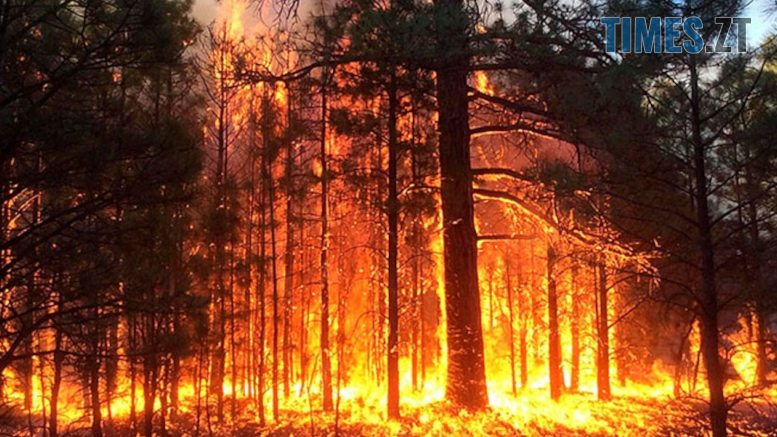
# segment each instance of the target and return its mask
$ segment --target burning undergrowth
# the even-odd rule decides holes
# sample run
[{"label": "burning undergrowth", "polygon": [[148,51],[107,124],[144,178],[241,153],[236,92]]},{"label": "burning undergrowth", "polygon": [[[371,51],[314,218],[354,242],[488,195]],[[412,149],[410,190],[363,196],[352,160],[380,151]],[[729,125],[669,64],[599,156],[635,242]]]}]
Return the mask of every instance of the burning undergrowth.
[{"label": "burning undergrowth", "polygon": [[[386,420],[383,407],[358,400],[329,413],[307,411],[301,406],[297,409],[281,409],[281,420],[263,425],[258,422],[255,409],[245,404],[236,420],[220,424],[209,423],[208,417],[215,417],[215,409],[202,409],[199,427],[195,412],[184,412],[167,424],[165,436],[170,437],[210,436],[215,437],[307,437],[410,436],[515,437],[697,437],[709,434],[705,402],[691,397],[671,398],[617,397],[608,402],[599,402],[589,393],[566,394],[556,403],[537,393],[520,396],[508,406],[491,407],[481,412],[470,412],[458,409],[443,401],[434,402],[422,407],[403,408],[401,420]],[[732,436],[764,437],[777,435],[777,406],[769,403],[767,397],[757,396],[732,408],[728,426]],[[15,428],[22,431],[2,433],[9,436],[29,435],[29,425],[25,416],[6,411],[3,417],[8,430]],[[89,436],[89,420],[81,420],[62,427],[62,436]],[[106,431],[117,437],[137,435],[127,419],[117,419]]]}]

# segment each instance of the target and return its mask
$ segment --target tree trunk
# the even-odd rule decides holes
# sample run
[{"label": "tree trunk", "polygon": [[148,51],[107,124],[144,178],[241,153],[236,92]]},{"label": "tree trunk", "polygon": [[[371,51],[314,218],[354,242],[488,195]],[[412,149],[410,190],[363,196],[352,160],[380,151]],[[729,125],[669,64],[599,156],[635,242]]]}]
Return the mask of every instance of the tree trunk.
[{"label": "tree trunk", "polygon": [[470,409],[481,409],[488,405],[477,264],[477,243],[475,227],[469,140],[468,88],[467,81],[469,60],[467,34],[468,18],[463,8],[462,0],[435,0],[435,19],[438,24],[438,48],[442,56],[441,65],[437,72],[437,86],[439,146],[442,209],[444,225],[444,255],[448,353],[446,396],[449,401]]},{"label": "tree trunk", "polygon": [[[215,238],[215,267],[216,273],[215,296],[212,296],[216,313],[214,318],[215,346],[211,355],[210,392],[215,392],[217,396],[217,419],[220,423],[223,419],[224,394],[223,387],[225,371],[226,343],[226,324],[225,303],[226,293],[224,280],[225,250],[224,231],[217,228]],[[226,47],[222,45],[219,52],[220,56],[219,66],[220,70],[218,105],[217,159],[216,182],[217,209],[223,213],[227,209],[226,183],[228,175],[228,147],[229,143],[228,116],[230,103],[227,64],[229,55]],[[225,214],[219,214],[218,220],[225,220]],[[227,41],[225,28],[222,40]]]},{"label": "tree trunk", "polygon": [[571,316],[571,364],[570,389],[573,391],[579,391],[580,364],[580,300],[582,297],[578,290],[579,270],[576,260],[573,260],[571,284],[572,301]]},{"label": "tree trunk", "polygon": [[398,213],[397,166],[398,145],[397,132],[397,118],[398,104],[395,73],[392,71],[388,88],[389,111],[388,118],[388,132],[389,136],[388,147],[388,154],[389,192],[387,201],[388,225],[388,316],[389,323],[387,368],[388,372],[388,390],[387,409],[389,418],[399,418],[400,414],[399,401],[399,347],[398,343],[399,317],[398,286]]},{"label": "tree trunk", "polygon": [[290,89],[287,85],[287,106],[286,110],[287,126],[285,175],[286,199],[286,234],[284,260],[284,305],[282,351],[283,349],[283,375],[284,397],[289,397],[293,363],[293,351],[291,342],[292,326],[292,312],[294,285],[294,265],[295,257],[293,201],[294,168],[295,154],[291,131],[292,103]]},{"label": "tree trunk", "polygon": [[531,251],[528,287],[529,291],[528,296],[519,289],[518,302],[518,311],[520,323],[519,334],[519,348],[520,370],[520,378],[521,388],[526,388],[528,384],[528,323],[529,319],[528,315],[527,306],[531,309],[531,296],[535,289],[534,286],[534,246],[532,243],[530,246]]},{"label": "tree trunk", "polygon": [[548,245],[547,256],[548,303],[548,320],[549,326],[548,349],[548,357],[550,388],[550,393],[551,399],[556,400],[560,398],[563,382],[563,378],[561,364],[561,349],[559,329],[557,285],[555,267],[557,259],[557,255],[552,245]]},{"label": "tree trunk", "polygon": [[327,85],[329,72],[325,68],[322,74],[321,103],[321,148],[320,152],[321,166],[321,185],[322,189],[321,198],[321,239],[320,268],[322,285],[321,290],[320,342],[322,365],[322,382],[323,408],[325,412],[333,410],[329,332],[329,299],[328,262],[327,256],[329,243],[328,232],[328,176],[327,127],[327,113],[328,109],[327,94]]},{"label": "tree trunk", "polygon": [[153,437],[154,433],[153,427],[154,405],[156,397],[157,385],[157,374],[158,376],[156,354],[153,350],[144,360],[144,432],[146,437]]},{"label": "tree trunk", "polygon": [[511,275],[511,261],[512,253],[507,251],[504,257],[505,271],[504,269],[505,280],[505,284],[507,295],[508,317],[509,328],[510,360],[511,386],[513,396],[517,396],[517,384],[515,364],[516,358],[515,344],[514,313],[513,285]]},{"label": "tree trunk", "polygon": [[53,356],[53,370],[50,403],[50,414],[49,437],[58,437],[58,425],[59,397],[62,380],[62,370],[64,358],[64,354],[62,351],[62,335],[61,330],[55,327],[55,346]]},{"label": "tree trunk", "polygon": [[420,337],[419,333],[423,332],[423,320],[420,316],[421,301],[419,292],[420,288],[420,277],[419,260],[420,256],[418,232],[420,231],[420,227],[416,224],[413,225],[412,248],[413,253],[411,263],[412,303],[412,307],[411,342],[412,347],[411,376],[413,389],[418,391],[419,385],[419,363],[423,358],[419,357],[420,347],[419,343]]},{"label": "tree trunk", "polygon": [[271,145],[270,106],[270,98],[266,87],[265,94],[262,104],[262,122],[263,156],[262,162],[263,184],[267,189],[269,219],[270,241],[270,259],[272,294],[272,348],[271,389],[273,409],[273,418],[276,422],[279,418],[279,363],[278,359],[279,333],[280,318],[279,313],[279,297],[278,286],[275,214],[275,186],[272,173],[272,164],[274,153],[270,149]]},{"label": "tree trunk", "polygon": [[[259,226],[260,234],[259,242],[260,246],[260,259],[259,278],[257,286],[257,290],[259,306],[259,325],[258,366],[257,391],[259,420],[260,426],[264,426],[266,422],[264,394],[265,388],[265,369],[266,317],[266,298],[265,294],[266,274],[266,237],[265,233],[266,227],[266,188],[265,181],[262,180],[260,195],[259,218],[260,222]],[[264,156],[261,157],[263,162]]]},{"label": "tree trunk", "polygon": [[700,109],[699,79],[696,64],[696,57],[691,56],[690,68],[691,102],[691,124],[694,165],[694,201],[696,208],[696,223],[699,231],[698,240],[701,263],[701,295],[702,352],[707,372],[707,380],[710,399],[710,420],[713,437],[724,437],[726,433],[727,407],[724,393],[725,377],[719,350],[718,306],[716,288],[714,253],[714,246],[712,234],[712,225],[708,202],[708,185],[706,167],[705,145],[702,136],[702,125]]},{"label": "tree trunk", "polygon": [[92,437],[103,437],[102,426],[102,420],[100,400],[100,384],[99,377],[100,365],[99,360],[96,356],[92,358],[92,363],[89,364],[89,378],[90,400],[92,415],[92,422],[91,427],[92,433]]},{"label": "tree trunk", "polygon": [[[762,257],[762,246],[759,226],[758,223],[758,208],[752,200],[748,205],[749,215],[750,250],[754,252],[754,256],[750,256],[752,268],[753,306],[753,313],[755,325],[756,359],[756,383],[760,386],[765,386],[767,382],[768,368],[768,359],[766,349],[766,343],[767,329],[766,325],[768,318],[764,300],[767,294],[765,289],[761,266],[763,262]],[[750,175],[746,176],[750,179]]]},{"label": "tree trunk", "polygon": [[756,372],[756,381],[758,386],[765,386],[767,383],[767,377],[769,370],[769,363],[766,350],[767,336],[767,330],[766,326],[767,320],[766,312],[761,301],[762,297],[756,302],[755,314],[756,332],[757,363]]},{"label": "tree trunk", "polygon": [[[130,424],[133,432],[137,432],[137,407],[136,403],[137,383],[137,370],[136,366],[137,360],[134,355],[129,357],[130,397]],[[127,322],[129,350],[134,351],[138,349],[137,340],[136,324],[137,322],[135,316],[129,315]]]},{"label": "tree trunk", "polygon": [[597,393],[598,399],[603,401],[610,400],[611,396],[610,377],[609,348],[608,291],[606,267],[603,257],[597,263],[596,268],[598,273],[597,290],[597,301],[598,305],[597,318]]}]

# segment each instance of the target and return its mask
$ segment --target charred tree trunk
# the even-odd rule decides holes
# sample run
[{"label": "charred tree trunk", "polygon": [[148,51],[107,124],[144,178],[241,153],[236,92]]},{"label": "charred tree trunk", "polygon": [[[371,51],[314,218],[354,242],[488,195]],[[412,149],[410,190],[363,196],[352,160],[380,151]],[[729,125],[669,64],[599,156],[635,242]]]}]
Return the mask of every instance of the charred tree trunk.
[{"label": "charred tree trunk", "polygon": [[[249,146],[251,150],[249,169],[249,186],[247,215],[248,217],[245,238],[246,253],[245,258],[247,272],[246,277],[247,281],[244,298],[247,310],[246,319],[250,325],[246,335],[249,348],[245,358],[246,368],[246,375],[249,398],[256,403],[258,394],[256,373],[257,375],[256,342],[256,328],[257,324],[256,313],[257,296],[254,290],[260,288],[255,279],[256,271],[254,233],[256,229],[255,221],[257,206],[256,192],[257,188],[256,147],[256,115],[254,109],[252,102],[249,107]],[[250,92],[254,92],[253,86]],[[260,195],[260,203],[262,198]]]},{"label": "charred tree trunk", "polygon": [[[412,373],[413,389],[417,390],[423,387],[425,381],[426,367],[425,311],[424,306],[423,268],[422,259],[424,240],[422,236],[425,231],[420,214],[413,220],[412,235],[412,257],[411,264],[413,319],[412,328],[412,342],[413,348]],[[411,97],[411,153],[410,151],[412,184],[422,184],[422,178],[419,168],[419,159],[416,144],[416,120],[418,116],[418,110],[416,100]]]},{"label": "charred tree trunk", "polygon": [[50,403],[50,410],[49,437],[58,437],[59,401],[59,397],[62,380],[62,373],[64,358],[64,353],[62,350],[62,333],[60,329],[55,327],[53,361],[53,370]]},{"label": "charred tree trunk", "polygon": [[[130,416],[129,418],[132,431],[137,433],[137,407],[136,403],[137,385],[137,360],[134,354],[129,357],[130,397]],[[133,315],[129,315],[127,322],[129,350],[136,351],[138,346],[137,343],[136,317]]]},{"label": "charred tree trunk", "polygon": [[119,317],[111,317],[108,321],[107,345],[106,372],[106,401],[109,429],[109,433],[113,426],[113,419],[112,404],[117,386],[118,372],[118,367],[119,363],[118,359],[119,353],[118,335],[119,327]]},{"label": "charred tree trunk", "polygon": [[515,364],[516,356],[515,346],[514,309],[513,286],[511,272],[511,262],[512,252],[506,251],[504,258],[505,268],[504,272],[505,276],[505,284],[507,295],[508,317],[509,328],[510,360],[511,386],[513,396],[517,396],[517,384]]},{"label": "charred tree trunk", "polygon": [[236,316],[235,269],[235,245],[233,241],[230,241],[229,258],[228,266],[229,270],[229,310],[228,314],[230,330],[229,331],[230,355],[230,383],[232,390],[230,404],[230,416],[233,422],[237,416],[237,390],[239,386],[239,380],[237,354],[238,347],[237,342],[237,332],[240,327]]},{"label": "charred tree trunk", "polygon": [[423,321],[420,315],[420,275],[419,262],[420,252],[419,247],[420,243],[418,238],[419,226],[414,225],[413,230],[413,248],[413,252],[411,264],[412,298],[412,320],[411,343],[412,347],[411,374],[413,389],[418,391],[419,385],[419,366],[423,358],[419,356],[420,350],[419,341],[422,341],[419,333],[423,333]]},{"label": "charred tree trunk", "polygon": [[103,437],[102,424],[102,417],[100,401],[100,362],[98,357],[96,356],[92,358],[92,362],[88,365],[89,373],[90,404],[92,413],[92,423],[91,425],[92,437]]},{"label": "charred tree trunk", "polygon": [[144,360],[144,409],[143,413],[144,417],[144,433],[146,437],[153,437],[154,433],[153,427],[154,407],[156,396],[158,380],[158,373],[156,352],[152,350],[148,354]]},{"label": "charred tree trunk", "polygon": [[[260,425],[264,426],[266,422],[265,411],[265,370],[266,366],[265,357],[266,329],[266,298],[265,294],[266,276],[266,237],[265,233],[266,229],[266,185],[263,179],[260,190],[259,215],[259,229],[260,259],[259,278],[257,286],[257,290],[259,306],[259,343],[257,352],[258,356],[258,372],[257,385],[258,409]],[[264,155],[260,158],[264,161]],[[264,165],[262,161],[262,169]]]},{"label": "charred tree trunk", "polygon": [[397,164],[398,153],[397,122],[398,103],[395,73],[392,72],[388,88],[389,111],[388,118],[388,155],[389,191],[387,200],[388,226],[388,312],[389,328],[387,349],[388,390],[387,409],[389,418],[396,418],[400,417],[399,400],[399,347],[398,342],[399,332],[398,264],[398,217]]},{"label": "charred tree trunk", "polygon": [[448,354],[446,397],[453,403],[471,409],[480,409],[489,404],[486,383],[477,262],[477,242],[474,224],[474,205],[472,193],[472,177],[469,139],[468,88],[467,81],[469,61],[467,34],[467,17],[461,0],[435,0],[435,19],[438,25],[437,47],[442,55],[441,65],[437,72],[437,96],[439,112],[439,152],[441,179],[441,195],[444,226],[444,251]]},{"label": "charred tree trunk", "polygon": [[755,332],[756,338],[756,356],[757,360],[756,375],[756,383],[760,386],[765,386],[767,383],[767,377],[769,370],[769,362],[766,349],[767,337],[767,329],[766,325],[767,321],[766,311],[763,307],[763,303],[760,300],[756,302],[755,313],[755,320],[756,328]]},{"label": "charred tree trunk", "polygon": [[528,285],[529,292],[527,296],[519,290],[518,301],[518,312],[520,320],[519,337],[520,380],[521,384],[521,388],[526,388],[528,384],[528,327],[529,317],[527,308],[527,304],[531,309],[531,296],[535,289],[534,284],[534,245],[531,244],[530,268],[529,272]]},{"label": "charred tree trunk", "polygon": [[[213,340],[215,344],[211,355],[210,392],[215,392],[217,397],[217,419],[220,423],[223,419],[224,394],[223,387],[225,369],[226,343],[226,324],[225,303],[226,293],[224,279],[225,247],[223,223],[218,223],[215,235],[215,264],[214,268],[216,272],[214,297],[212,296],[216,313],[214,324],[215,337]],[[216,188],[217,208],[219,212],[217,220],[222,221],[226,219],[226,210],[227,206],[226,191],[228,152],[229,141],[228,118],[230,100],[227,65],[229,56],[228,49],[222,45],[219,49],[220,58],[219,63],[220,72],[218,88],[218,112]],[[222,40],[227,41],[225,28]]]},{"label": "charred tree trunk", "polygon": [[276,239],[275,212],[275,186],[272,173],[272,164],[274,153],[270,150],[271,144],[270,138],[271,132],[269,124],[270,100],[266,94],[263,104],[263,147],[264,151],[263,166],[263,183],[267,185],[270,238],[270,260],[272,288],[272,367],[271,372],[272,388],[273,418],[276,422],[279,418],[279,363],[278,359],[279,333],[280,320],[279,315],[279,304]]},{"label": "charred tree trunk", "polygon": [[322,364],[322,383],[323,405],[324,411],[331,411],[333,407],[329,333],[329,289],[327,256],[329,243],[328,232],[328,182],[327,121],[328,109],[327,92],[329,71],[325,68],[322,74],[321,103],[321,148],[320,152],[321,166],[321,212],[320,216],[321,224],[321,251],[320,255],[321,293],[320,343]]},{"label": "charred tree trunk", "polygon": [[287,126],[285,173],[286,201],[286,234],[284,260],[284,296],[283,319],[283,337],[282,341],[283,359],[283,377],[284,397],[289,397],[293,365],[293,350],[291,342],[292,326],[292,311],[295,273],[294,268],[295,257],[293,200],[294,192],[293,188],[295,155],[291,129],[292,123],[292,104],[290,89],[287,85],[287,106],[286,110]]},{"label": "charred tree trunk", "polygon": [[556,400],[561,396],[563,382],[559,328],[557,285],[555,267],[557,260],[557,255],[553,246],[549,244],[547,252],[548,308],[549,337],[548,338],[548,357],[550,388],[550,393],[551,399]]},{"label": "charred tree trunk", "polygon": [[[308,294],[309,293],[300,293],[300,307],[301,311],[299,319],[299,371],[300,387],[298,396],[302,396],[310,379],[307,376],[309,364],[308,345],[308,329],[310,325],[311,302],[311,298]],[[313,269],[311,265],[311,256],[309,251],[303,251],[301,258],[302,268],[300,269],[303,273],[301,280],[302,284],[307,283]],[[303,242],[306,235],[304,222],[301,222],[298,241]],[[300,201],[299,217],[303,217],[304,209]]]},{"label": "charred tree trunk", "polygon": [[597,301],[598,305],[597,316],[597,395],[599,400],[608,400],[611,398],[610,377],[609,348],[608,295],[608,291],[606,267],[603,257],[597,263],[596,267],[598,275],[597,279]]},{"label": "charred tree trunk", "polygon": [[581,313],[580,306],[580,300],[582,297],[578,290],[579,270],[578,266],[573,259],[574,264],[572,268],[571,289],[572,296],[571,321],[571,364],[570,389],[573,391],[579,391],[580,365],[580,317]]},{"label": "charred tree trunk", "polygon": [[520,320],[521,326],[519,332],[519,348],[520,370],[520,384],[521,388],[526,388],[528,385],[528,330],[526,317],[522,315]]},{"label": "charred tree trunk", "polygon": [[726,424],[728,409],[724,395],[725,375],[719,352],[718,306],[715,274],[714,245],[712,233],[712,224],[708,201],[708,186],[706,154],[706,146],[702,136],[702,117],[700,107],[699,78],[696,65],[696,57],[691,56],[690,66],[691,104],[691,126],[693,158],[694,199],[696,218],[696,224],[698,228],[698,246],[701,265],[701,296],[702,352],[707,372],[710,408],[710,420],[713,437],[724,437],[726,433]]}]

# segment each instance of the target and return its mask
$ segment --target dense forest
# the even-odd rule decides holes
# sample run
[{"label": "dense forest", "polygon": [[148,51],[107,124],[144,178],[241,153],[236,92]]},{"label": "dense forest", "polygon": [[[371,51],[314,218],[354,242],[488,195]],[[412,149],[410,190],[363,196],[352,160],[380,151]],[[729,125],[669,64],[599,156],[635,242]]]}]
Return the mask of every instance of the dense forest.
[{"label": "dense forest", "polygon": [[468,0],[221,0],[215,21],[201,24],[192,14],[192,0],[0,0],[0,436],[443,436],[768,436],[777,428],[777,157],[777,48],[770,35],[740,53],[630,53],[616,37],[617,53],[606,53],[602,16],[701,17],[703,40],[738,46],[719,34],[713,18],[742,16],[747,2],[716,0],[527,0],[510,3]]}]

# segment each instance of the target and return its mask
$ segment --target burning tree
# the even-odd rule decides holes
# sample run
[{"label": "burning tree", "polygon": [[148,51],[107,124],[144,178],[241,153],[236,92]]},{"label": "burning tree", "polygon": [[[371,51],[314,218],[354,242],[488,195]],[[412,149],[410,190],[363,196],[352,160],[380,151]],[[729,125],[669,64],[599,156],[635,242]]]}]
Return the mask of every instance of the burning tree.
[{"label": "burning tree", "polygon": [[[598,19],[625,6],[529,0],[507,8],[454,0],[269,4],[234,0],[221,3],[217,19],[197,42],[188,2],[58,3],[56,11],[0,2],[0,89],[2,141],[0,183],[0,412],[11,435],[222,435],[244,433],[460,434],[483,428],[483,435],[699,435],[708,427],[717,437],[734,428],[767,429],[773,392],[772,301],[768,293],[774,227],[773,66],[771,42],[752,55],[606,55]],[[705,2],[645,14],[733,15],[737,10]],[[706,401],[710,407],[709,427],[695,419]]]}]

